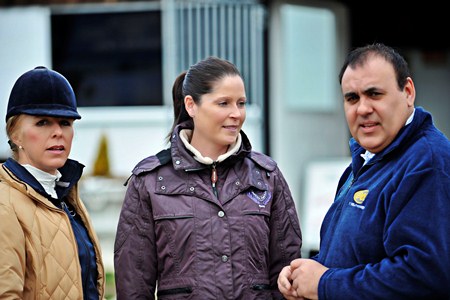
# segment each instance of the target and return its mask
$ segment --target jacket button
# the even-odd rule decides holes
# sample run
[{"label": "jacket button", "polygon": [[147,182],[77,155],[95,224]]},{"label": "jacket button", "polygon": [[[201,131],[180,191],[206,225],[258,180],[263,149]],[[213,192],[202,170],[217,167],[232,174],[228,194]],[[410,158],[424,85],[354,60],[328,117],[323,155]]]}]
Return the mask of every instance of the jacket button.
[{"label": "jacket button", "polygon": [[175,163],[175,164],[179,165],[181,163],[178,159]]},{"label": "jacket button", "polygon": [[193,187],[191,187],[188,189],[192,192],[196,189]]},{"label": "jacket button", "polygon": [[226,255],[222,255],[221,259],[223,263],[224,262],[227,262],[228,260],[228,256]]},{"label": "jacket button", "polygon": [[218,215],[220,218],[224,217],[225,213],[223,211],[219,211],[218,214]]}]

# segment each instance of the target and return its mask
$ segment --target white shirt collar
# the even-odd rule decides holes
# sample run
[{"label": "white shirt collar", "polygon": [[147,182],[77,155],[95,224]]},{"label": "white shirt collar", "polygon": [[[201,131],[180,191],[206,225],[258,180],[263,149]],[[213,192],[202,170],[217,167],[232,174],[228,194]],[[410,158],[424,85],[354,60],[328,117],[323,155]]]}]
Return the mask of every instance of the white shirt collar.
[{"label": "white shirt collar", "polygon": [[42,185],[45,190],[52,198],[57,199],[58,199],[58,197],[55,188],[56,182],[61,178],[62,174],[57,170],[55,175],[45,172],[33,166],[28,164],[24,164],[23,167],[28,170],[29,173],[35,177],[38,182]]}]

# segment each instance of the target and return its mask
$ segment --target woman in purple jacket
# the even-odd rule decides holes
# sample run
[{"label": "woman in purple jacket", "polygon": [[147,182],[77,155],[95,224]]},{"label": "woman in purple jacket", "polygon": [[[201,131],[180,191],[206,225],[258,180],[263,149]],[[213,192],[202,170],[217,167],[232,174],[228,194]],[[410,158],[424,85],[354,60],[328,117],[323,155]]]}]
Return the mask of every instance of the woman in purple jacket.
[{"label": "woman in purple jacket", "polygon": [[188,71],[180,74],[173,85],[174,123],[168,138],[171,147],[141,161],[133,170],[128,186],[119,221],[115,244],[115,278],[118,299],[194,299],[265,299],[284,299],[277,288],[277,277],[283,266],[299,256],[302,242],[299,221],[289,187],[276,164],[270,157],[252,150],[249,140],[241,129],[246,117],[246,94],[243,80],[235,65],[225,60],[214,57],[210,57],[190,67]]}]

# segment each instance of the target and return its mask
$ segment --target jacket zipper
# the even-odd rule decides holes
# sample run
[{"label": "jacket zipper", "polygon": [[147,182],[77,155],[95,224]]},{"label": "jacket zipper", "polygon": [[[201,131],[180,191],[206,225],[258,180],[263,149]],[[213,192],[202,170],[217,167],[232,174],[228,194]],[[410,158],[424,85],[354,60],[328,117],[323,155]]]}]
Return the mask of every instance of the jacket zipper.
[{"label": "jacket zipper", "polygon": [[[218,194],[216,186],[216,183],[218,179],[216,166],[217,162],[215,160],[211,166],[211,184],[214,195],[218,198]],[[206,168],[197,168],[195,169],[185,169],[186,172],[193,172],[201,170],[203,170]]]},{"label": "jacket zipper", "polygon": [[216,197],[217,199],[218,197],[216,185],[216,183],[218,179],[216,166],[216,162],[213,162],[211,170],[211,180],[213,192]]}]

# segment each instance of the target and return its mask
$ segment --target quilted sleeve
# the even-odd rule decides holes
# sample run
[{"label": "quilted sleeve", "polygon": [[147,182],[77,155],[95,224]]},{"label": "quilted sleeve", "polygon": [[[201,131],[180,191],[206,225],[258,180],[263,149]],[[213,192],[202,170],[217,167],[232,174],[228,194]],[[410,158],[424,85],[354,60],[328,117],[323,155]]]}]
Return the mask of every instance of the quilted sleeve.
[{"label": "quilted sleeve", "polygon": [[14,210],[9,201],[9,197],[3,197],[0,201],[0,285],[0,299],[22,299],[23,297],[24,280],[25,272],[25,238],[24,233]]},{"label": "quilted sleeve", "polygon": [[[295,204],[289,187],[284,177],[277,167],[273,173],[272,171],[274,192],[274,204],[272,208],[270,247],[271,258],[270,267],[270,275],[271,285],[276,287],[279,273],[284,266],[289,265],[292,260],[301,257],[302,236],[299,219],[296,210]],[[283,299],[279,293],[273,297]]]},{"label": "quilted sleeve", "polygon": [[126,299],[144,299],[151,300],[155,299],[157,268],[157,259],[155,247],[155,242],[153,222],[153,218],[151,213],[150,198],[145,186],[145,176],[133,176],[129,184],[124,201],[120,216],[115,240],[114,253],[115,277],[117,296],[117,300]]}]

